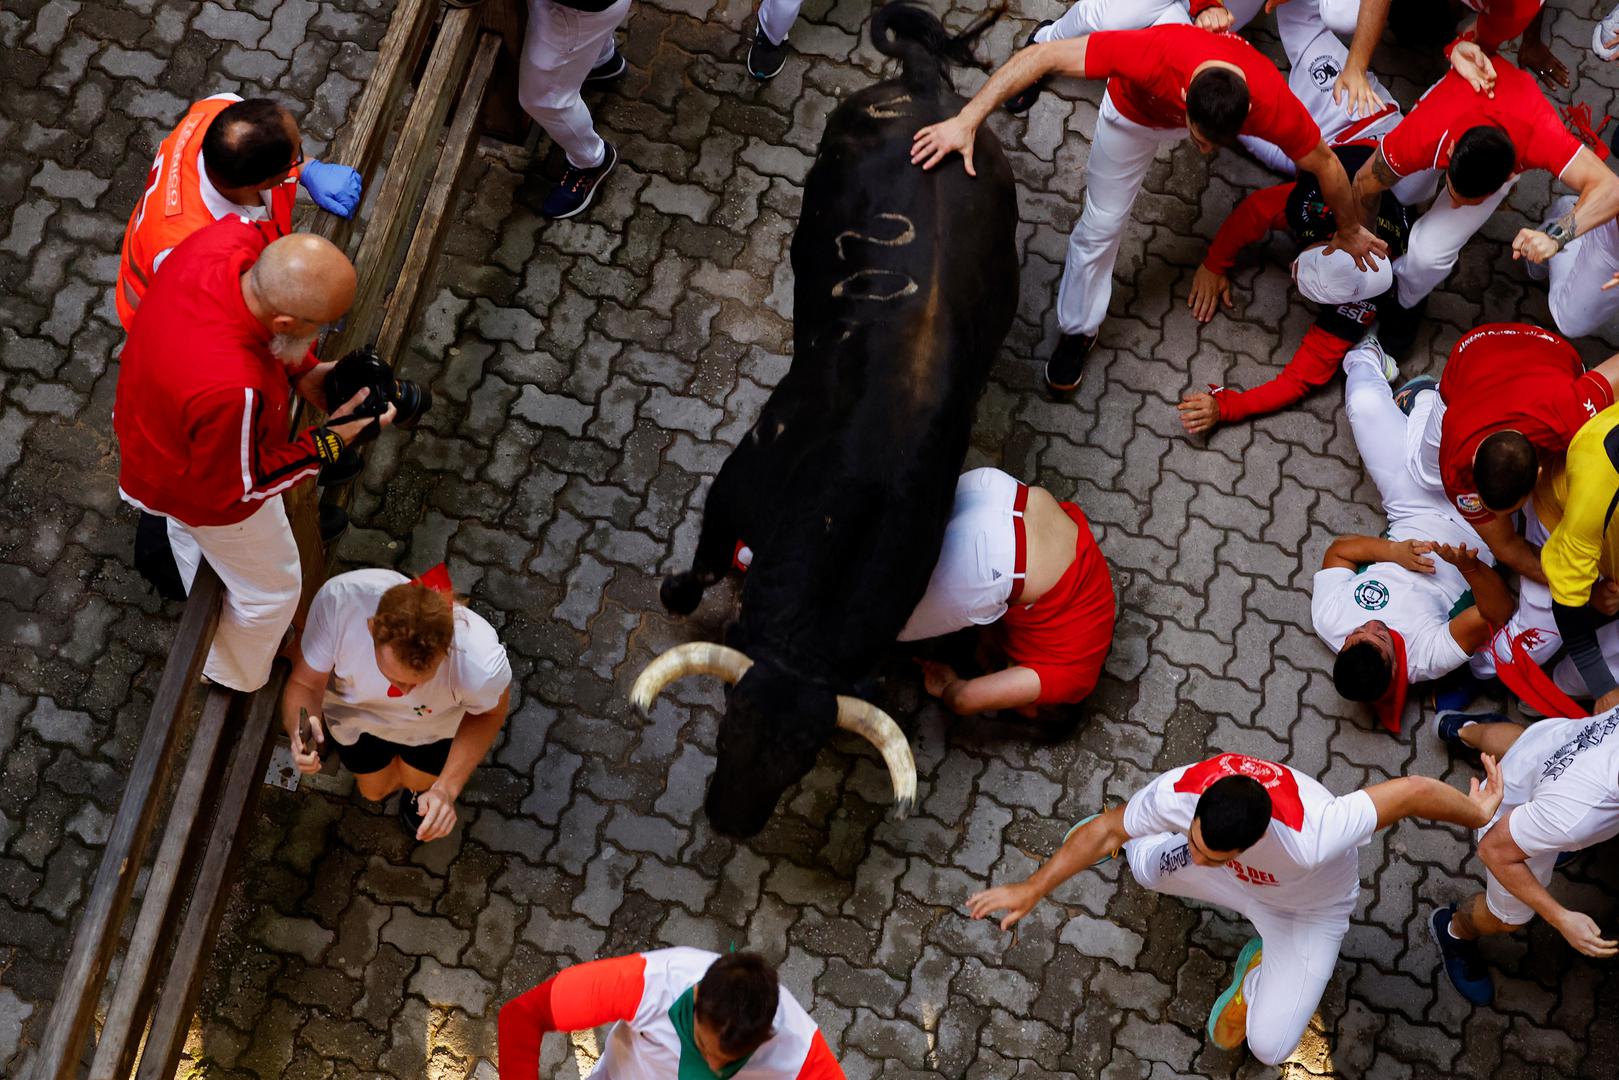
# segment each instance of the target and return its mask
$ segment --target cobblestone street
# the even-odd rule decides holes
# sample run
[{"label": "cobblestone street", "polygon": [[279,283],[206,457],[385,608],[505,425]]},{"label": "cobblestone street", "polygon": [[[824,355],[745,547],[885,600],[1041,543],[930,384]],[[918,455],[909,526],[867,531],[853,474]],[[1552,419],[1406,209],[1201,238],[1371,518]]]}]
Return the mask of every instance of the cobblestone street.
[{"label": "cobblestone street", "polygon": [[[868,744],[842,734],[756,840],[740,845],[712,834],[699,807],[713,763],[718,681],[693,678],[670,688],[647,722],[628,707],[628,687],[652,655],[684,639],[718,640],[735,595],[718,587],[690,621],[668,617],[657,600],[660,576],[690,563],[708,482],[789,364],[793,320],[788,244],[825,116],[885,69],[865,36],[870,0],[808,0],[783,74],[756,84],[742,66],[753,9],[742,0],[641,0],[620,35],[629,75],[587,99],[624,160],[588,213],[545,222],[546,155],[486,140],[471,168],[429,307],[400,374],[432,384],[437,403],[415,433],[389,433],[374,448],[341,550],[343,564],[419,571],[441,561],[509,648],[515,675],[512,719],[461,799],[461,824],[450,838],[416,847],[390,812],[341,791],[266,789],[183,1069],[207,1077],[493,1077],[498,1006],[570,962],[668,944],[760,949],[819,1024],[850,1077],[1265,1077],[1277,1071],[1207,1044],[1203,1024],[1249,931],[1236,917],[1142,890],[1116,862],[1078,876],[1009,935],[961,913],[969,892],[1029,873],[1076,820],[1215,748],[1293,764],[1339,792],[1410,772],[1464,785],[1473,771],[1435,738],[1430,703],[1394,737],[1333,691],[1329,654],[1309,628],[1309,584],[1332,537],[1385,524],[1342,414],[1342,379],[1288,413],[1188,440],[1173,403],[1208,383],[1256,384],[1287,361],[1314,315],[1288,288],[1285,237],[1247,254],[1234,275],[1238,309],[1196,324],[1184,296],[1209,238],[1241,195],[1276,178],[1229,150],[1207,161],[1185,141],[1159,156],[1124,242],[1111,316],[1077,403],[1051,404],[1038,391],[1066,235],[1077,217],[1101,85],[1064,84],[1023,119],[994,118],[1019,180],[1022,305],[981,404],[968,465],[994,464],[1077,502],[1091,519],[1120,591],[1119,635],[1084,724],[1056,745],[994,723],[956,720],[926,699],[909,661],[890,662],[877,699],[911,732],[920,781],[917,812],[892,822],[888,775]],[[177,618],[130,568],[134,513],[118,502],[110,416],[121,340],[111,298],[120,238],[158,142],[194,99],[226,90],[281,99],[300,117],[310,158],[323,151],[368,76],[389,0],[13,1],[0,16],[0,390],[0,1076],[26,1076]],[[1598,1079],[1619,1075],[1619,967],[1579,957],[1547,926],[1485,945],[1500,988],[1494,1007],[1473,1009],[1445,981],[1424,921],[1434,905],[1472,894],[1483,878],[1463,830],[1403,823],[1361,852],[1365,892],[1317,1019],[1283,1076]],[[1437,368],[1461,331],[1496,317],[1548,322],[1545,294],[1507,255],[1506,241],[1550,201],[1544,173],[1527,176],[1436,295],[1405,377]],[[1575,86],[1551,98],[1618,112],[1619,69],[1590,55],[1592,0],[1547,18]],[[1558,894],[1612,929],[1619,879],[1610,845],[1562,872]],[[1373,66],[1408,107],[1443,62],[1384,46]],[[999,64],[1057,2],[1020,0],[979,50]],[[571,1080],[589,1069],[596,1042],[548,1038],[542,1074]],[[1279,58],[1272,21],[1261,15],[1249,36]],[[1585,339],[1588,361],[1612,348]]]}]

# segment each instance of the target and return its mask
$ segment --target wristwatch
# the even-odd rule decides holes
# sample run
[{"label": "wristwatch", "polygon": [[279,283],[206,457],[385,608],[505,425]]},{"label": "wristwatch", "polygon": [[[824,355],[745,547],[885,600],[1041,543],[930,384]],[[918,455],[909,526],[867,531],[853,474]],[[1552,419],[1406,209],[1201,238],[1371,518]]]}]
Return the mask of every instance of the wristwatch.
[{"label": "wristwatch", "polygon": [[1575,230],[1573,226],[1564,224],[1560,221],[1551,224],[1545,230],[1546,235],[1556,243],[1559,251],[1563,250],[1575,236]]}]

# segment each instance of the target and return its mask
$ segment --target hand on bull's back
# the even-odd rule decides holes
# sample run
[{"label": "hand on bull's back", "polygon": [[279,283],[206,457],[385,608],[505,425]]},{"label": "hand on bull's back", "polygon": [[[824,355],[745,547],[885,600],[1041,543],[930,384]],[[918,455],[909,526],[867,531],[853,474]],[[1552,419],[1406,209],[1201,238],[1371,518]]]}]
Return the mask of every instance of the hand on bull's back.
[{"label": "hand on bull's back", "polygon": [[969,176],[976,176],[973,161],[973,150],[977,127],[959,114],[948,120],[922,128],[914,135],[911,156],[912,164],[919,164],[926,170],[932,169],[951,154],[960,152],[965,169]]}]

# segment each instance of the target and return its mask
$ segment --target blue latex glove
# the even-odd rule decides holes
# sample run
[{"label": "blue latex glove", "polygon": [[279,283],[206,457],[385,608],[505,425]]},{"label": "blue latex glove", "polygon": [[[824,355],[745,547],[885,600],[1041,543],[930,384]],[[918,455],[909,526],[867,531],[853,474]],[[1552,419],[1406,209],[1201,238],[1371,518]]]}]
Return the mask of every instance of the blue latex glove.
[{"label": "blue latex glove", "polygon": [[356,170],[346,165],[326,163],[316,159],[307,159],[301,168],[300,181],[319,208],[344,218],[350,217],[360,203],[362,192],[362,178]]}]

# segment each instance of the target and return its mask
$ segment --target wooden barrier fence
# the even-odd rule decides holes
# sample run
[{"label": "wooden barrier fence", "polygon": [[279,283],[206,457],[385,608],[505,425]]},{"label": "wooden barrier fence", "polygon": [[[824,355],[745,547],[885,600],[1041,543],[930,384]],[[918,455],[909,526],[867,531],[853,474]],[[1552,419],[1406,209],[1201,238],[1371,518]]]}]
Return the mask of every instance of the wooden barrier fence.
[{"label": "wooden barrier fence", "polygon": [[[73,943],[33,1068],[34,1080],[71,1080],[81,1073],[114,957],[122,947],[123,961],[101,1014],[88,1072],[91,1080],[169,1080],[182,1053],[227,897],[243,835],[270,754],[286,667],[279,661],[268,685],[250,696],[199,682],[224,593],[217,575],[204,562],[185,606]],[[327,158],[356,167],[366,178],[365,226],[353,255],[358,275],[356,302],[344,326],[322,345],[327,360],[374,340],[384,358],[398,360],[427,293],[459,183],[482,130],[510,139],[521,139],[525,126],[512,98],[526,10],[522,0],[486,0],[476,7],[441,6],[438,0],[399,0],[379,47],[376,67]],[[317,490],[305,484],[286,498],[305,572],[303,609],[329,572],[331,555],[319,542]],[[138,913],[124,938],[127,917],[182,744],[186,749]],[[304,208],[298,225],[350,249],[357,224]],[[384,151],[407,96],[410,100],[384,167]],[[301,409],[296,426],[319,421],[311,410]],[[345,503],[347,491],[339,488],[324,498]]]}]

